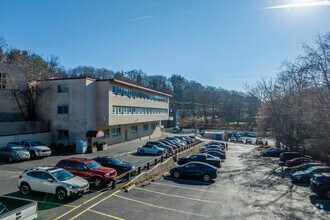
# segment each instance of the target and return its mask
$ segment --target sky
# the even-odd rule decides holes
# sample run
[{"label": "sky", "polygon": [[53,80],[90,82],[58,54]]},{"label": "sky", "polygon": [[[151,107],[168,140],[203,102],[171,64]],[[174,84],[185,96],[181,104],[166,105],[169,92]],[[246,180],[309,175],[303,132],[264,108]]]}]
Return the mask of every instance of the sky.
[{"label": "sky", "polygon": [[292,60],[302,53],[302,46],[306,44],[313,45],[319,34],[324,34],[330,31],[330,1],[322,0],[28,0],[0,0],[0,36],[5,38],[9,46],[32,51],[46,57],[53,54],[59,57],[61,65],[68,68],[84,65],[110,69],[115,71],[139,69],[150,75],[160,74],[169,77],[173,74],[179,74],[190,80],[194,80],[203,84],[233,90],[244,91],[244,84],[252,85],[262,77],[274,77],[284,60]]}]

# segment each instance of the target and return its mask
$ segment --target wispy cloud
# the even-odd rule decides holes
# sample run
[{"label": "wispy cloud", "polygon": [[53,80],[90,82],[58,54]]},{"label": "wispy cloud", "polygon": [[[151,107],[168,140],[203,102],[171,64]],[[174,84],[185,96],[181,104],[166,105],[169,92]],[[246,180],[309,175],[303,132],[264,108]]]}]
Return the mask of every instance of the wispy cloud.
[{"label": "wispy cloud", "polygon": [[132,22],[144,20],[149,19],[154,17],[156,16],[149,15],[147,16],[143,16],[130,19],[126,20],[126,22]]},{"label": "wispy cloud", "polygon": [[323,0],[321,1],[302,2],[299,2],[290,4],[276,5],[268,7],[261,8],[266,10],[269,9],[284,9],[295,8],[312,7],[329,6],[330,6],[330,1],[328,0]]}]

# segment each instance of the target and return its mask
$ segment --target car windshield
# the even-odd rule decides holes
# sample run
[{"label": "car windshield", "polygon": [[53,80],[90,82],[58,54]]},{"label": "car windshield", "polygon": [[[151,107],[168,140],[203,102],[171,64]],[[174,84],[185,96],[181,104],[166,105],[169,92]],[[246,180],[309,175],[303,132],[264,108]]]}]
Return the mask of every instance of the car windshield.
[{"label": "car windshield", "polygon": [[317,169],[316,167],[312,167],[308,168],[305,172],[307,173],[311,173]]},{"label": "car windshield", "polygon": [[26,149],[22,147],[10,147],[15,151],[26,151]]},{"label": "car windshield", "polygon": [[57,170],[59,171],[52,172],[52,174],[56,179],[60,181],[64,181],[70,179],[74,177],[74,175],[69,172],[65,170]]},{"label": "car windshield", "polygon": [[116,158],[113,158],[110,160],[112,164],[117,165],[119,165],[123,163],[124,162]]},{"label": "car windshield", "polygon": [[31,143],[30,141],[31,146],[38,146],[42,145],[41,142],[37,141],[32,141]]},{"label": "car windshield", "polygon": [[100,164],[94,161],[86,164],[88,168],[92,170],[95,169],[99,168],[102,166]]}]

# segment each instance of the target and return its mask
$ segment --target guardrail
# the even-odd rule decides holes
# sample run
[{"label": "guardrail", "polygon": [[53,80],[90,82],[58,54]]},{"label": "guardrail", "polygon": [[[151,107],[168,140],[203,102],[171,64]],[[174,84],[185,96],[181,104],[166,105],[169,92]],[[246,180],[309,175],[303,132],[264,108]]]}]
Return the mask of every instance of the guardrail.
[{"label": "guardrail", "polygon": [[125,183],[129,181],[130,181],[131,177],[135,175],[138,175],[145,171],[149,170],[151,167],[163,162],[167,159],[171,157],[172,157],[175,162],[177,161],[177,154],[178,154],[195,146],[203,142],[204,141],[197,140],[197,141],[191,144],[187,144],[186,146],[181,147],[177,149],[172,153],[165,153],[165,154],[155,158],[142,164],[138,166],[134,169],[128,171],[117,176],[112,182],[111,189],[115,189],[117,185]]}]

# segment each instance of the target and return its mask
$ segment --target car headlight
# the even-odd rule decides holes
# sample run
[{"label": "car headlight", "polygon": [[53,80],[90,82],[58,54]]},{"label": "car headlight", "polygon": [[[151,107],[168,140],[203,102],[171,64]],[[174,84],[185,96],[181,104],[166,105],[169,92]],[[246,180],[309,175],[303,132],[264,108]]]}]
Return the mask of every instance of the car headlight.
[{"label": "car headlight", "polygon": [[107,173],[103,176],[108,177],[110,176],[110,173]]},{"label": "car headlight", "polygon": [[77,187],[70,185],[69,188],[71,189],[75,189]]}]

